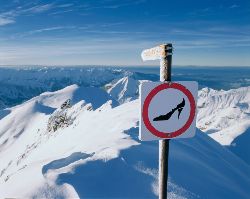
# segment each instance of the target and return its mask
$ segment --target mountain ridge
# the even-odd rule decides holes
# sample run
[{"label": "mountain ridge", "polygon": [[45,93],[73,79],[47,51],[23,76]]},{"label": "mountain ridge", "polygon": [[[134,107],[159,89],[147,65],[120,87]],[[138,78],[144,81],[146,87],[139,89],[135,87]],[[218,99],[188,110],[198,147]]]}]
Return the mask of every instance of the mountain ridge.
[{"label": "mountain ridge", "polygon": [[[158,146],[158,142],[139,142],[138,137],[139,105],[139,100],[129,100],[119,105],[111,106],[117,100],[108,95],[104,90],[95,88],[85,88],[74,85],[56,92],[45,93],[11,109],[11,113],[0,120],[1,127],[3,120],[7,130],[7,134],[3,129],[0,139],[0,156],[1,160],[0,167],[0,197],[30,197],[34,198],[49,197],[59,197],[63,198],[74,197],[148,197],[157,198]],[[169,186],[169,198],[193,198],[206,197],[247,198],[249,194],[249,183],[250,169],[247,164],[205,134],[197,130],[197,135],[193,139],[172,140],[170,145]],[[75,119],[67,126],[62,126],[55,131],[47,131],[49,118],[59,110],[64,110],[67,116]],[[6,122],[11,114],[13,118],[19,118],[24,124],[19,128],[7,128],[13,125],[13,122]],[[71,104],[65,108],[61,105],[70,98]],[[15,141],[8,144],[11,140],[4,144],[6,137]],[[44,106],[49,108],[44,111]],[[74,98],[76,92],[78,97]],[[92,96],[97,95],[98,99]],[[126,186],[126,192],[123,191]]]}]

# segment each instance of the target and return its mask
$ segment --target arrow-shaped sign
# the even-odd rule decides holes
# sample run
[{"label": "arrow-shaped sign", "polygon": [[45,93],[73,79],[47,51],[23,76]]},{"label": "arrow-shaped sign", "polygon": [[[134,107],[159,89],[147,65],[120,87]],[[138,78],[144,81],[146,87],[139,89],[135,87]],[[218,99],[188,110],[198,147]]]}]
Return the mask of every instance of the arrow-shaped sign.
[{"label": "arrow-shaped sign", "polygon": [[154,60],[166,58],[166,56],[171,55],[172,55],[172,47],[167,46],[166,44],[161,44],[163,45],[156,46],[156,47],[144,50],[141,54],[141,56],[144,62],[145,61],[150,60]]}]

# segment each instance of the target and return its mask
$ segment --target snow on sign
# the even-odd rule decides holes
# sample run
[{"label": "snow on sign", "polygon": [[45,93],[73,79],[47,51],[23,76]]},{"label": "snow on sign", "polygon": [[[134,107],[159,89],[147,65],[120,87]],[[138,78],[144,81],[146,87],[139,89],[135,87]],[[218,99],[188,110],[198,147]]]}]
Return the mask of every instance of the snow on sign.
[{"label": "snow on sign", "polygon": [[165,45],[161,45],[157,46],[153,48],[147,49],[142,52],[141,56],[144,61],[150,60],[154,60],[161,59],[161,58],[166,56],[166,54]]},{"label": "snow on sign", "polygon": [[192,137],[195,135],[196,117],[196,104],[198,89],[198,83],[193,81],[183,81],[181,82],[173,82],[169,83],[157,82],[145,82],[141,84],[140,89],[141,106],[140,129],[140,139],[144,141],[157,140],[163,139],[184,138]]}]

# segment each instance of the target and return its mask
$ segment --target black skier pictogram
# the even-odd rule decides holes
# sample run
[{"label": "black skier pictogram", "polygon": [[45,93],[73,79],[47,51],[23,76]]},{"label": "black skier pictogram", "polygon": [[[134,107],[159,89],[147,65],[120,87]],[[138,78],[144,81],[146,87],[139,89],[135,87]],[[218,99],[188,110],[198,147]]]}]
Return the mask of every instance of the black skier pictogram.
[{"label": "black skier pictogram", "polygon": [[176,107],[166,114],[165,115],[161,115],[157,117],[154,118],[153,121],[162,121],[170,119],[173,114],[177,109],[178,111],[178,120],[179,118],[181,113],[185,105],[185,102],[184,97],[182,101],[182,102],[176,106]]}]

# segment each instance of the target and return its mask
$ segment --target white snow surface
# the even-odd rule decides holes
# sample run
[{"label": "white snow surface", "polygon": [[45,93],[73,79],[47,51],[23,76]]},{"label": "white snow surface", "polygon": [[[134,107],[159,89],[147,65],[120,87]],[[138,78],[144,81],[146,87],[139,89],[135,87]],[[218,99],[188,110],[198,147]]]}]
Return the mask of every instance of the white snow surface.
[{"label": "white snow surface", "polygon": [[138,98],[139,96],[139,85],[143,82],[148,81],[146,80],[136,80],[128,76],[126,76],[120,79],[116,79],[110,83],[105,85],[105,88],[109,94],[121,104],[126,102],[131,101]]},{"label": "white snow surface", "polygon": [[[197,117],[197,128],[206,133],[212,138],[221,144],[227,146],[231,145],[234,140],[239,136],[243,134],[250,128],[250,87],[244,87],[236,89],[232,89],[227,91],[222,90],[218,91],[207,87],[200,90],[198,94],[198,99],[197,108],[198,112]],[[123,77],[123,78],[114,80],[114,81],[106,85],[105,87],[108,93],[121,104],[138,98],[139,93],[138,90],[139,86],[142,82],[147,80],[136,80],[130,77]]]},{"label": "white snow surface", "polygon": [[[138,137],[139,100],[127,101],[119,106],[116,100],[103,90],[96,88],[86,88],[73,85],[55,92],[46,92],[22,104],[0,112],[0,198],[10,197],[25,198],[151,198],[157,198],[158,154],[158,142],[139,142]],[[250,169],[248,165],[208,136],[197,129],[197,134],[194,138],[171,141],[170,149],[168,194],[169,198],[247,198],[250,194]],[[72,121],[69,126],[62,127],[53,132],[47,130],[47,123],[50,116],[60,109],[61,105],[70,98],[73,106],[64,110]]]},{"label": "white snow surface", "polygon": [[241,88],[228,90],[228,91],[221,90],[219,91],[208,88],[204,88],[198,92],[198,105],[197,127],[208,134],[212,138],[218,142],[223,145],[230,145],[234,139],[244,133],[250,126],[250,87],[243,87]]}]

